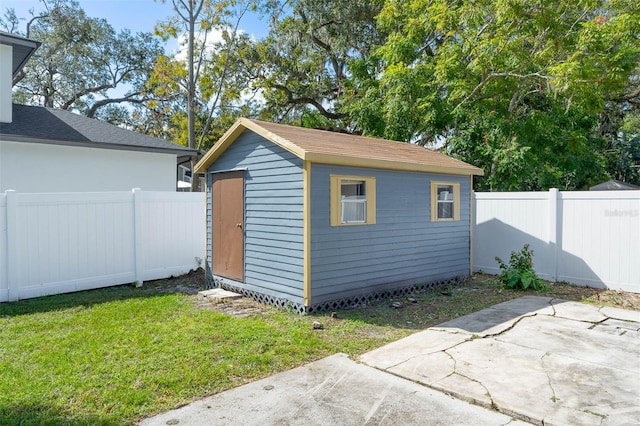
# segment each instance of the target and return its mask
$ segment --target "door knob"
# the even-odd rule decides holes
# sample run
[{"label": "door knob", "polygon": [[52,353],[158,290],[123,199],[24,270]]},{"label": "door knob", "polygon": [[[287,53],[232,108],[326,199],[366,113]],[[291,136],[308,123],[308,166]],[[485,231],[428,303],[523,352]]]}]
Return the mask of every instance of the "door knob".
[{"label": "door knob", "polygon": [[237,222],[236,227],[242,229],[242,223],[238,223]]}]

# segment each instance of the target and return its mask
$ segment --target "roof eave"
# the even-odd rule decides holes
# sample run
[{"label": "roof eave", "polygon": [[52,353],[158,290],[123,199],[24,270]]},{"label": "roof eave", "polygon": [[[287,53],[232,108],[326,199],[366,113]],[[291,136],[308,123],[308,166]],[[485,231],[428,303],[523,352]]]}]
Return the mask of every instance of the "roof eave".
[{"label": "roof eave", "polygon": [[4,32],[0,32],[0,44],[4,44],[12,46],[21,46],[29,49],[27,53],[20,58],[20,62],[16,64],[12,64],[12,77],[15,78],[20,72],[24,66],[35,52],[41,45],[41,42],[33,40],[27,38]]},{"label": "roof eave", "polygon": [[209,152],[195,165],[195,173],[205,173],[211,164],[213,164],[240,135],[246,130],[250,130],[265,138],[275,144],[304,160],[306,152],[291,142],[267,130],[250,120],[245,118],[240,118],[229,128]]},{"label": "roof eave", "polygon": [[73,141],[53,139],[46,139],[27,137],[10,134],[0,134],[0,141],[9,142],[31,143],[52,145],[69,146],[82,147],[100,149],[107,149],[129,151],[154,152],[158,153],[173,154],[179,156],[189,156],[196,155],[197,151],[189,149],[176,149],[157,147],[148,147],[136,145],[132,145],[118,144],[106,142],[84,141]]},{"label": "roof eave", "polygon": [[336,155],[315,153],[306,153],[303,159],[313,163],[317,163],[346,166],[371,168],[404,171],[458,175],[468,176],[473,175],[480,176],[484,175],[483,170],[474,166],[458,167],[443,166],[411,163],[398,161],[370,159],[355,157],[348,157]]},{"label": "roof eave", "polygon": [[218,141],[196,164],[194,168],[194,173],[205,173],[210,165],[221,156],[224,151],[230,146],[245,129],[241,118],[234,123],[223,135]]}]

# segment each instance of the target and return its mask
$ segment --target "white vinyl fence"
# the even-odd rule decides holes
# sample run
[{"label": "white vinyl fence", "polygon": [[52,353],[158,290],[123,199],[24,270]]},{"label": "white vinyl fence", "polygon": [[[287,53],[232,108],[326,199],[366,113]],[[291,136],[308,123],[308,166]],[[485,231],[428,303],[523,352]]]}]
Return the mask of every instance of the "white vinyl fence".
[{"label": "white vinyl fence", "polygon": [[197,268],[204,257],[204,193],[145,192],[135,189],[129,192],[63,193],[20,193],[8,191],[0,195],[0,302],[130,283],[169,277],[186,273]]},{"label": "white vinyl fence", "polygon": [[534,268],[541,277],[553,281],[562,281],[594,287],[616,289],[640,293],[640,191],[561,192],[555,189],[545,192],[511,193],[474,193],[474,218],[472,259],[474,271],[495,274],[500,273],[495,257],[508,261],[511,251],[520,251],[526,243],[534,250]]}]

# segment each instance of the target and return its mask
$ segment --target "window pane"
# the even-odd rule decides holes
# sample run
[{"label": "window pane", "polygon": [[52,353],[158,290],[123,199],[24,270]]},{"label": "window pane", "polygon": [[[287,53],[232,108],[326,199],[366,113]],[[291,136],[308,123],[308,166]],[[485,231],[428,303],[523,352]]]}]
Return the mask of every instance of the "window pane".
[{"label": "window pane", "polygon": [[447,200],[453,201],[453,186],[449,185],[438,185],[437,189],[438,195],[438,201],[442,201]]},{"label": "window pane", "polygon": [[366,222],[366,200],[352,200],[344,199],[342,202],[342,223]]},{"label": "window pane", "polygon": [[440,202],[439,200],[438,205],[438,219],[453,219],[453,202]]},{"label": "window pane", "polygon": [[352,181],[346,180],[341,182],[341,197],[347,197],[366,196],[366,186],[364,181]]},{"label": "window pane", "polygon": [[343,223],[366,222],[366,185],[365,181],[342,180],[341,183],[341,222]]},{"label": "window pane", "polygon": [[437,219],[454,219],[454,190],[453,185],[442,185],[438,184],[437,187]]}]

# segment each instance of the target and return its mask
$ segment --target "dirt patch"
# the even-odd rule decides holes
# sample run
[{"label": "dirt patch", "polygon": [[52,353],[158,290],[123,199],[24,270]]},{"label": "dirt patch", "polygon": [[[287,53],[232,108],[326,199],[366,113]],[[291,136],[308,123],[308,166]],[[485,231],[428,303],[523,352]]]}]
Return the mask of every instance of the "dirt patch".
[{"label": "dirt patch", "polygon": [[244,297],[233,299],[225,299],[217,302],[213,302],[201,296],[195,296],[195,303],[199,308],[213,310],[228,315],[240,318],[263,314],[274,308],[260,303],[250,298]]},{"label": "dirt patch", "polygon": [[143,291],[159,293],[181,293],[191,295],[195,295],[200,291],[206,288],[205,285],[205,272],[200,268],[199,269],[192,271],[187,274],[176,277],[172,277],[167,279],[145,282],[144,284]]},{"label": "dirt patch", "polygon": [[[420,328],[464,314],[488,307],[501,302],[527,295],[535,295],[609,306],[640,311],[640,294],[614,290],[600,289],[563,283],[549,283],[545,291],[516,291],[503,288],[494,276],[476,273],[471,279],[453,288],[433,290],[429,293],[416,295],[412,303],[405,298],[388,300],[356,308],[365,316],[375,318],[381,316],[394,325],[412,328]],[[174,278],[145,283],[145,290],[156,292],[178,292],[192,296],[194,304],[200,308],[214,310],[224,314],[239,317],[259,315],[275,308],[259,303],[247,297],[217,302],[212,302],[198,296],[198,292],[205,289],[204,271],[200,269],[186,275]],[[402,307],[398,309],[391,305],[398,301]]]},{"label": "dirt patch", "polygon": [[502,289],[497,281],[497,277],[491,275],[479,274],[475,274],[470,282],[466,285],[481,292],[488,292],[490,293],[496,289],[503,292],[517,296],[526,295],[538,295],[547,297],[551,297],[599,305],[603,305],[612,306],[624,309],[636,310],[640,311],[640,294],[615,290],[602,289],[576,285],[563,282],[553,283],[547,283],[547,289],[540,292],[528,292],[508,290]]},{"label": "dirt patch", "polygon": [[603,304],[611,306],[615,306],[620,308],[640,311],[640,294],[611,290],[606,290],[588,299],[588,302],[596,304]]}]

